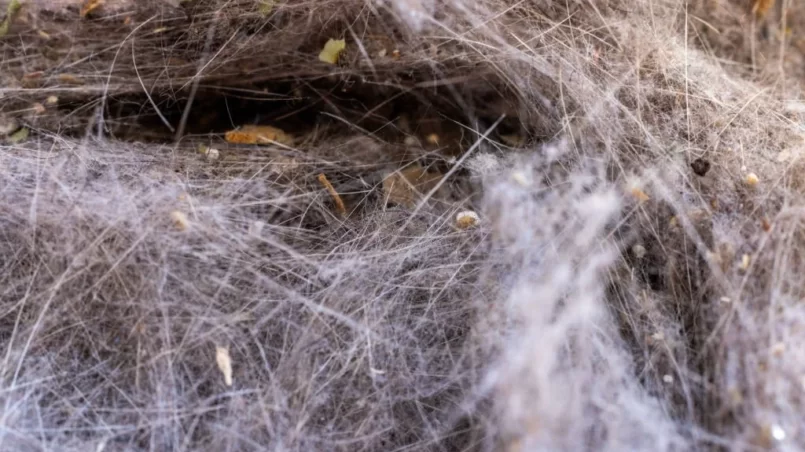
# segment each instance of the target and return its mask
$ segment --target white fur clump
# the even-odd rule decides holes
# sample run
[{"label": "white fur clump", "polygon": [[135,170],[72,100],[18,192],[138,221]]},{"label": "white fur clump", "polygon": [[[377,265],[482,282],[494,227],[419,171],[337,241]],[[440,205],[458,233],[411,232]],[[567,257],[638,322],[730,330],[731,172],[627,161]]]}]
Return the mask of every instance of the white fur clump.
[{"label": "white fur clump", "polygon": [[616,263],[617,251],[607,235],[620,216],[621,202],[613,187],[604,182],[600,168],[580,169],[559,179],[550,164],[537,160],[516,168],[541,181],[540,174],[553,174],[550,185],[526,186],[505,178],[488,188],[487,203],[492,210],[493,233],[497,234],[496,259],[505,263],[501,270],[509,284],[498,306],[502,325],[510,325],[497,339],[501,354],[492,364],[482,384],[483,390],[490,392],[499,416],[497,423],[506,442],[523,450],[583,450],[595,443],[596,450],[675,450],[686,447],[686,442],[663,407],[664,402],[652,396],[634,375],[634,365],[609,310],[605,292],[608,272]]}]

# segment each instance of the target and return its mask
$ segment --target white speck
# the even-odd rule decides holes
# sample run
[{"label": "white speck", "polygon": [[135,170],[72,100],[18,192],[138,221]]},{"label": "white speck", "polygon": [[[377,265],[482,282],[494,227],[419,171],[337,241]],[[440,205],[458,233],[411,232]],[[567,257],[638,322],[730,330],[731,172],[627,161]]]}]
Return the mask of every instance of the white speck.
[{"label": "white speck", "polygon": [[663,376],[663,382],[667,384],[671,384],[674,382],[674,378],[672,375],[668,374],[667,374]]},{"label": "white speck", "polygon": [[663,341],[665,337],[664,338],[664,334],[661,332],[657,332],[653,334],[652,333],[651,338],[655,341]]},{"label": "white speck", "polygon": [[723,303],[727,304],[731,303],[732,300],[728,297],[724,296],[726,297],[721,297],[720,300]]},{"label": "white speck", "polygon": [[220,151],[218,149],[212,148],[208,148],[205,154],[208,160],[210,161],[214,161],[219,159],[220,155]]},{"label": "white speck", "polygon": [[531,185],[531,182],[528,177],[524,172],[520,171],[515,171],[511,177],[514,182],[523,187],[527,187]]},{"label": "white speck", "polygon": [[632,247],[632,251],[636,258],[639,259],[643,259],[645,256],[647,252],[644,246],[637,244]]},{"label": "white speck", "polygon": [[777,441],[781,441],[785,440],[786,436],[785,432],[781,426],[774,424],[771,429],[771,434],[773,438]]},{"label": "white speck", "polygon": [[777,342],[779,343],[774,344],[771,350],[774,356],[779,357],[783,355],[785,351],[785,344],[781,342]]}]

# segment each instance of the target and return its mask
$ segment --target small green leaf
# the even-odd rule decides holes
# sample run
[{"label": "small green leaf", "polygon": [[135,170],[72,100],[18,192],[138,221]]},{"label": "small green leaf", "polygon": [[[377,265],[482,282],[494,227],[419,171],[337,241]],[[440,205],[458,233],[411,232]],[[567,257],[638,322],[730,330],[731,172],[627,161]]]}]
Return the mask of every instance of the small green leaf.
[{"label": "small green leaf", "polygon": [[18,144],[28,139],[29,135],[29,129],[23,127],[10,135],[7,140],[11,144]]},{"label": "small green leaf", "polygon": [[0,23],[0,37],[4,37],[8,32],[12,24],[19,12],[22,6],[21,0],[11,0],[7,8],[6,16],[2,23]]}]

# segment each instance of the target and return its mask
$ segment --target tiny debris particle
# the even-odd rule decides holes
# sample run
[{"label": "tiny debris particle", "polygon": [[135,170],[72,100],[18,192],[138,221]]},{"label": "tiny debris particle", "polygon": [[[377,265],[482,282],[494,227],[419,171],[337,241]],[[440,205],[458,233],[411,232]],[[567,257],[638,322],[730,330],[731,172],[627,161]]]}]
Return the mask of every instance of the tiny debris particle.
[{"label": "tiny debris particle", "polygon": [[711,168],[711,163],[707,160],[702,158],[698,158],[691,162],[691,167],[693,171],[697,176],[704,177]]},{"label": "tiny debris particle", "polygon": [[732,300],[728,297],[725,296],[720,298],[720,302],[727,304],[731,303]]},{"label": "tiny debris particle", "polygon": [[175,226],[181,231],[185,231],[189,226],[189,222],[187,216],[182,212],[178,210],[171,212],[170,216],[172,221],[173,221]]},{"label": "tiny debris particle", "polygon": [[337,64],[340,56],[346,47],[346,43],[344,39],[334,40],[336,39],[328,39],[318,57],[320,61],[330,64]]},{"label": "tiny debris particle", "polygon": [[385,48],[380,50],[377,53],[378,58],[383,58],[387,55],[387,51]]},{"label": "tiny debris particle", "polygon": [[394,49],[392,52],[392,57],[395,61],[396,60],[400,59],[401,53],[399,49]]},{"label": "tiny debris particle", "polygon": [[434,133],[427,135],[426,140],[429,143],[433,145],[439,145],[439,143],[440,139],[438,134]]},{"label": "tiny debris particle", "polygon": [[45,106],[40,103],[34,103],[32,106],[32,110],[33,110],[35,114],[40,115],[46,112],[46,110]]},{"label": "tiny debris particle", "polygon": [[228,349],[224,347],[216,346],[216,362],[218,367],[224,378],[224,381],[227,386],[232,386],[233,382],[232,375],[232,366],[231,361],[230,354]]},{"label": "tiny debris particle", "polygon": [[201,144],[198,147],[198,151],[207,158],[208,161],[215,161],[219,159],[220,155],[220,150]]},{"label": "tiny debris particle", "polygon": [[665,374],[663,377],[663,382],[667,384],[671,384],[674,382],[674,378],[673,376],[669,374]]},{"label": "tiny debris particle", "polygon": [[749,268],[751,261],[750,255],[745,253],[742,257],[741,262],[740,269],[745,271]]},{"label": "tiny debris particle", "polygon": [[645,247],[639,244],[637,244],[632,247],[632,252],[637,259],[642,259],[646,256],[647,251]]},{"label": "tiny debris particle", "polygon": [[661,332],[656,332],[651,335],[651,339],[656,342],[660,342],[664,340],[665,338],[664,334]]},{"label": "tiny debris particle", "polygon": [[748,186],[753,187],[757,186],[759,184],[759,180],[758,176],[754,173],[748,173],[745,178],[745,182]]},{"label": "tiny debris particle", "polygon": [[58,103],[59,99],[57,96],[49,96],[46,100],[46,104],[51,105],[55,105]]},{"label": "tiny debris particle", "polygon": [[477,213],[473,211],[468,210],[460,212],[456,215],[456,226],[461,229],[468,229],[472,228],[476,226],[480,223],[480,218]]}]

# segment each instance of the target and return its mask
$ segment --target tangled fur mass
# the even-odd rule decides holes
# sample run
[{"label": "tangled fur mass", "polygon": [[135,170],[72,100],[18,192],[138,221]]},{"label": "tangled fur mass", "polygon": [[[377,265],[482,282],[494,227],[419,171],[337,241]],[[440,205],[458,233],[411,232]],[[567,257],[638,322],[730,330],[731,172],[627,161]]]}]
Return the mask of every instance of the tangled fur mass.
[{"label": "tangled fur mass", "polygon": [[0,0],[0,239],[0,450],[300,450],[576,451],[801,450],[805,447],[805,326],[805,212],[803,198],[805,7],[796,2],[732,0]]}]

